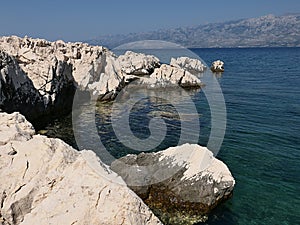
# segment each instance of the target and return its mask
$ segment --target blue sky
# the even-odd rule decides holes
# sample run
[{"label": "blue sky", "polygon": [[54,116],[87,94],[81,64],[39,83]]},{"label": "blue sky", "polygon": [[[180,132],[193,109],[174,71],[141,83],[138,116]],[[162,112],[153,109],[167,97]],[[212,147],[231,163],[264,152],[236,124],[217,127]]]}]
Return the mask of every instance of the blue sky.
[{"label": "blue sky", "polygon": [[245,18],[256,17],[269,14],[281,15],[287,13],[300,13],[300,0],[215,0],[211,1],[195,0],[170,1],[166,0],[153,0],[149,1],[135,0],[122,0],[124,1],[110,0],[101,1],[91,0],[82,1],[56,0],[33,0],[21,1],[11,0],[1,2],[0,25],[0,35],[12,35],[38,37],[45,38],[51,40],[61,39],[73,41],[78,40],[85,40],[93,38],[103,34],[112,34],[149,31],[164,28],[171,28],[183,26],[195,25],[212,22],[217,22]]}]

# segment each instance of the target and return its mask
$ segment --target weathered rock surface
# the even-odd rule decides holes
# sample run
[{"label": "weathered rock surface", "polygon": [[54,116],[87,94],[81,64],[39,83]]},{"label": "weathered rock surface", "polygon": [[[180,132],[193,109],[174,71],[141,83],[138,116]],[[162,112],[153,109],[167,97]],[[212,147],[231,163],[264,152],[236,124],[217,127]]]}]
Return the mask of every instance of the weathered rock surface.
[{"label": "weathered rock surface", "polygon": [[138,224],[157,225],[161,223],[152,213],[146,205],[128,188],[123,180],[100,161],[92,151],[85,151],[78,152],[60,140],[47,138],[43,136],[36,135],[30,123],[19,113],[8,114],[0,113],[0,175],[2,182],[0,182],[0,224],[6,225],[19,224],[23,225],[28,224],[94,224],[105,225]]},{"label": "weathered rock surface", "polygon": [[220,60],[216,60],[218,61],[214,61],[211,66],[212,73],[213,72],[217,73],[224,72],[224,62]]},{"label": "weathered rock surface", "polygon": [[[101,46],[91,46],[87,44],[79,42],[73,43],[66,43],[62,41],[49,42],[43,39],[35,39],[26,37],[22,38],[14,36],[0,38],[0,48],[17,59],[20,66],[32,81],[35,87],[43,95],[49,95],[54,99],[59,90],[66,83],[72,83],[73,78],[77,87],[83,90],[87,90],[90,88],[100,94],[106,94],[117,89],[121,84],[127,75],[150,75],[155,69],[160,67],[159,59],[153,56],[129,51],[122,55],[117,57],[109,50]],[[189,61],[199,67],[198,62],[194,62],[194,60]],[[186,59],[185,67],[187,68],[188,59]]]},{"label": "weathered rock surface", "polygon": [[194,59],[186,57],[181,57],[177,58],[171,58],[171,60],[170,65],[175,67],[183,69],[193,74],[196,74],[204,72],[204,71],[206,68],[206,67],[200,60],[196,59]]},{"label": "weathered rock surface", "polygon": [[233,191],[235,181],[226,165],[218,159],[214,158],[212,152],[206,148],[198,145],[187,144],[177,147],[172,147],[166,150],[155,153],[142,153],[138,155],[128,155],[112,163],[111,169],[121,175],[130,188],[132,188],[161,219],[166,224],[193,224],[197,222],[205,220],[207,213],[222,201],[230,197]]},{"label": "weathered rock surface", "polygon": [[[1,110],[8,112],[19,111],[25,115],[37,127],[43,127],[42,122],[47,123],[44,119],[40,120],[39,118],[51,118],[52,116],[65,114],[70,112],[72,108],[73,99],[76,89],[89,92],[94,97],[101,100],[110,100],[114,99],[122,88],[133,81],[141,88],[149,87],[153,88],[171,86],[179,86],[187,88],[197,88],[201,86],[201,81],[194,75],[184,69],[165,65],[160,65],[159,59],[153,56],[128,51],[123,55],[117,57],[112,52],[105,48],[100,46],[91,46],[87,44],[78,42],[74,43],[66,43],[62,41],[51,42],[41,39],[34,39],[26,37],[22,38],[14,36],[0,38],[0,50],[3,52],[0,64],[4,66],[1,68],[2,80],[0,90],[2,96],[5,96],[6,102],[2,99]],[[199,69],[201,65],[193,60],[185,59],[185,63],[178,62],[178,66],[189,69],[188,64],[190,61],[192,65]],[[21,78],[26,80],[31,79],[31,85],[19,86],[14,82],[10,82]],[[7,69],[8,61],[12,65]],[[20,90],[24,92],[20,98]]]},{"label": "weathered rock surface", "polygon": [[127,51],[124,55],[120,55],[118,58],[118,61],[122,71],[126,73],[128,75],[150,75],[154,70],[156,68],[160,67],[160,62],[158,58],[154,56],[150,55],[146,55],[141,53],[136,53],[131,51]]},{"label": "weathered rock surface", "polygon": [[73,43],[67,43],[60,41],[51,42],[41,39],[35,39],[26,37],[22,38],[14,36],[0,38],[0,48],[12,56],[16,58],[20,66],[32,81],[35,87],[45,99],[52,99],[54,102],[57,96],[70,86],[79,88],[84,91],[90,91],[94,95],[107,99],[107,96],[114,97],[120,88],[122,88],[127,80],[131,81],[134,75],[148,75],[152,73],[154,69],[160,66],[159,59],[153,56],[135,53],[129,51],[118,57],[114,55],[111,51],[101,46],[91,46],[87,44],[79,42]]},{"label": "weathered rock surface", "polygon": [[19,66],[15,59],[4,52],[0,50],[0,109],[9,112],[20,111],[24,113],[30,117],[30,119],[34,119],[36,114],[37,115],[44,111],[47,106],[44,101],[45,101],[38,91],[34,87],[32,82],[25,73]]},{"label": "weathered rock surface", "polygon": [[[17,59],[21,67],[33,82],[36,89],[39,90],[42,95],[51,96],[53,100],[67,85],[75,86],[83,90],[87,90],[90,84],[97,82],[103,84],[97,88],[98,93],[105,94],[116,89],[116,81],[122,80],[116,74],[113,63],[116,57],[109,51],[107,49],[100,46],[90,46],[90,45],[78,42],[74,43],[67,43],[60,41],[51,42],[41,39],[26,38],[28,37],[21,38],[14,36],[0,38],[0,48]],[[107,75],[110,79],[106,79]],[[106,82],[110,80],[110,84]]]},{"label": "weathered rock surface", "polygon": [[142,85],[146,85],[149,87],[161,87],[176,86],[180,86],[184,88],[198,88],[202,86],[203,84],[199,78],[198,77],[183,69],[171,66],[166,64],[162,64],[160,68],[156,68],[153,73],[149,77],[145,77],[141,78],[138,82]]}]

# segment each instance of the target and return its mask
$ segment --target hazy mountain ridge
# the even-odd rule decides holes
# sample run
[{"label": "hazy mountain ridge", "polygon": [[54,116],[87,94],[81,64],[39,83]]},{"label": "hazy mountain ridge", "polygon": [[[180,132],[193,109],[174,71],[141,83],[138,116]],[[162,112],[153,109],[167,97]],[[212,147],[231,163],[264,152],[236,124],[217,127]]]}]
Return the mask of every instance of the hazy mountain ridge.
[{"label": "hazy mountain ridge", "polygon": [[300,13],[296,14],[291,14],[280,16],[269,15],[261,17],[217,23],[213,23],[191,27],[181,27],[173,29],[167,29],[149,32],[139,33],[134,33],[119,35],[105,35],[93,40],[88,41],[90,44],[107,46],[113,48],[121,44],[141,40],[161,40],[173,42],[180,44],[186,47],[197,47],[201,48],[220,47],[300,47]]}]

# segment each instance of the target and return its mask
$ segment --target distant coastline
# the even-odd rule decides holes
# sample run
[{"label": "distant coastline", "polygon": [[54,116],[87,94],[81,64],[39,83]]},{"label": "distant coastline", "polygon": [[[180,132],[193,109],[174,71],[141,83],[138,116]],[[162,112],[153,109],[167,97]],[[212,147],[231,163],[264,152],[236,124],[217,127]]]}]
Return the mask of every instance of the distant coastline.
[{"label": "distant coastline", "polygon": [[173,29],[164,29],[140,33],[136,33],[112,35],[103,35],[91,40],[85,41],[92,45],[97,45],[101,44],[110,48],[114,48],[120,45],[131,42],[145,40],[162,40],[176,43],[188,48],[236,48],[287,47],[300,47],[300,13],[294,13],[281,16],[268,15],[256,18],[245,19],[216,23],[212,23],[190,27],[181,27]]}]

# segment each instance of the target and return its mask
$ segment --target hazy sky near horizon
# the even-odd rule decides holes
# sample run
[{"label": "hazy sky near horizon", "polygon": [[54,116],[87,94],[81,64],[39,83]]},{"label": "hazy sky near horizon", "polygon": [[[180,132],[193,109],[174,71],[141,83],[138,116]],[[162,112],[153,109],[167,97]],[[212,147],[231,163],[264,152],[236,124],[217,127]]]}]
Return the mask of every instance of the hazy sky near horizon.
[{"label": "hazy sky near horizon", "polygon": [[159,0],[143,1],[133,0],[121,1],[113,0],[109,1],[91,0],[81,1],[59,0],[34,0],[20,1],[12,0],[1,2],[0,25],[0,35],[12,35],[38,37],[45,38],[51,40],[61,39],[69,41],[82,40],[87,40],[101,35],[112,34],[120,34],[134,32],[141,32],[167,28],[173,28],[183,26],[190,26],[213,22],[218,22],[246,18],[256,17],[269,14],[282,15],[288,13],[296,13],[300,12],[300,0],[253,0],[249,1],[237,0],[217,0],[211,1],[195,0],[177,1]]}]

